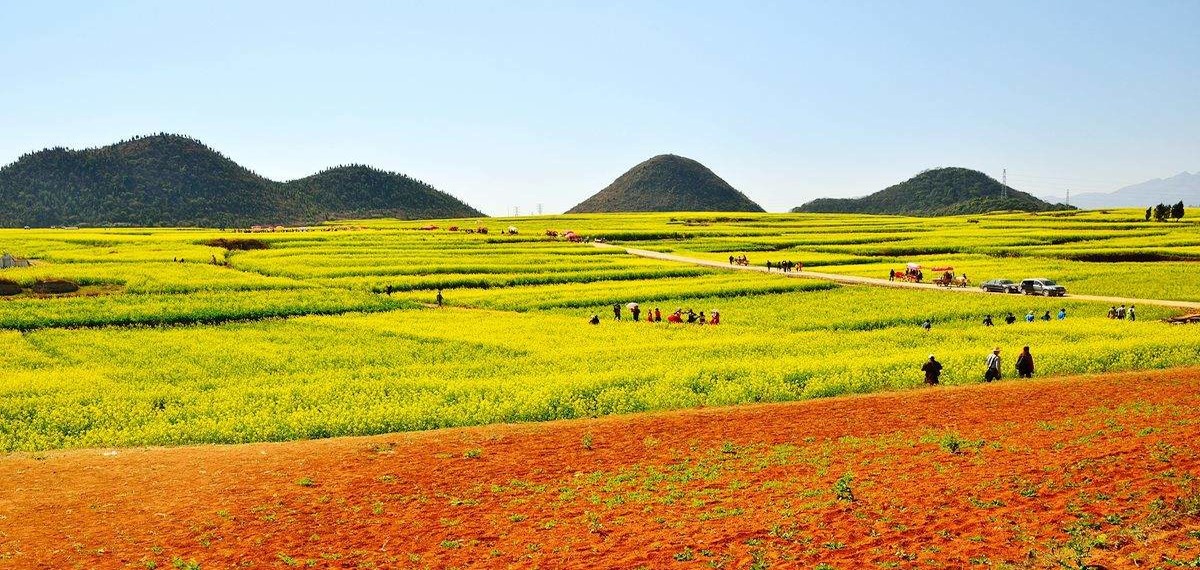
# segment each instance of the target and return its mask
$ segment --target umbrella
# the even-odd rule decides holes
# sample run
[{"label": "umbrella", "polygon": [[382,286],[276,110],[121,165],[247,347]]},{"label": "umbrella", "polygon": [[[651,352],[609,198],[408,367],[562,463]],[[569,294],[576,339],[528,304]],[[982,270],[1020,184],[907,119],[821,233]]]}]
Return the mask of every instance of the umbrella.
[{"label": "umbrella", "polygon": [[639,304],[635,302],[631,302],[627,304],[627,308],[631,309],[639,307]]},{"label": "umbrella", "polygon": [[918,264],[914,263],[907,263],[907,268],[910,269],[919,269],[922,267]]}]

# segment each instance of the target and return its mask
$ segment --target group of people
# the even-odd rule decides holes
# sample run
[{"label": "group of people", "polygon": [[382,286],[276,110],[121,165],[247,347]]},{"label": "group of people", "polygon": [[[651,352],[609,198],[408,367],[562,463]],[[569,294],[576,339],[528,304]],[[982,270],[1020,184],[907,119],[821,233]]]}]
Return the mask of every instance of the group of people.
[{"label": "group of people", "polygon": [[[984,382],[999,381],[1002,377],[1001,347],[996,347],[985,359]],[[1015,368],[1019,378],[1031,378],[1034,372],[1034,360],[1029,346],[1025,346],[1016,359]],[[924,363],[921,369],[924,373],[925,378],[924,382],[929,385],[938,385],[940,376],[943,369],[942,363],[936,360],[935,355],[930,354],[928,361]]]},{"label": "group of people", "polygon": [[[720,324],[720,313],[714,309],[707,315],[702,311],[698,313],[691,309],[677,308],[674,312],[668,315],[666,319],[667,323],[682,323],[716,325]],[[645,322],[649,323],[662,322],[663,318],[660,308],[656,307],[652,310],[647,308]],[[631,303],[628,308],[632,321],[637,322],[642,320],[642,311],[639,305]],[[621,304],[615,303],[612,308],[614,319],[618,321],[622,320],[623,308]],[[596,325],[601,324],[598,314],[593,314],[589,320],[589,324]]]},{"label": "group of people", "polygon": [[785,273],[796,271],[803,271],[803,262],[781,261],[774,264],[768,260],[766,264],[767,271],[770,272],[774,268],[778,269]]},{"label": "group of people", "polygon": [[[1032,323],[1037,320],[1050,321],[1056,318],[1051,316],[1051,312],[1047,310],[1039,317],[1035,316],[1034,310],[1030,310],[1024,317],[1025,322]],[[991,327],[995,325],[994,320],[992,315],[988,314],[982,319],[982,325],[986,327]],[[1010,310],[1003,320],[1005,323],[1010,325],[1016,323],[1018,319]],[[926,331],[930,331],[932,327],[932,320],[928,318],[919,325]],[[1060,308],[1057,314],[1057,320],[1065,320],[1067,316],[1066,308]]]},{"label": "group of people", "polygon": [[729,255],[729,261],[730,265],[735,265],[748,266],[749,262],[748,257],[744,254],[737,256]]},{"label": "group of people", "polygon": [[1116,306],[1111,307],[1106,316],[1111,319],[1136,321],[1136,310],[1134,305],[1130,305],[1127,309],[1123,304],[1118,307]]},{"label": "group of people", "polygon": [[[1024,317],[1024,321],[1031,324],[1037,320],[1048,321],[1055,320],[1048,309],[1039,317],[1035,316],[1034,310],[1029,310]],[[1019,319],[1010,311],[1003,319],[1005,323],[1010,325],[1015,323]],[[993,316],[989,314],[985,316],[982,322],[983,326],[994,326]],[[1057,312],[1056,320],[1064,320],[1068,317],[1065,307]]]}]

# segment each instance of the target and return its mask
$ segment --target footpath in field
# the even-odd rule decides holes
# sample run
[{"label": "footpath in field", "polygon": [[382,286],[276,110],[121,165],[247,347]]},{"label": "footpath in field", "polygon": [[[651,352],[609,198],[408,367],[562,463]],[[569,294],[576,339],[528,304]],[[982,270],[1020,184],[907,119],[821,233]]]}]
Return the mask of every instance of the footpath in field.
[{"label": "footpath in field", "polygon": [[1200,401],[1200,370],[1178,370],[932,389],[805,402],[287,443],[14,454],[0,460],[0,568],[228,568],[238,567],[421,568],[724,568],[994,567],[1168,567],[1200,564]]},{"label": "footpath in field", "polygon": [[[774,272],[789,277],[826,280],[845,284],[866,285],[901,288],[939,290],[966,293],[999,294],[983,292],[978,286],[960,287],[944,287],[929,283],[916,283],[858,276],[817,272],[804,270],[788,273]],[[613,247],[621,249],[632,255],[648,258],[733,270],[746,271],[769,272],[766,267],[753,265],[747,266],[733,265],[718,261],[684,256],[648,250],[598,243],[596,247]],[[1200,309],[1200,302],[1170,300],[1071,294],[1067,296],[1072,300],[1091,301],[1112,304],[1136,304],[1195,309]]]}]

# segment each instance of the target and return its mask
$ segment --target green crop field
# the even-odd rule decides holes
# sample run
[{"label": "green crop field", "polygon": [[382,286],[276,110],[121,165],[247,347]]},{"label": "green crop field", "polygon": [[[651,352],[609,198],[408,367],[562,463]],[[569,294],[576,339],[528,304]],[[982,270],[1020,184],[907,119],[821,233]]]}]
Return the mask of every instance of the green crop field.
[{"label": "green crop field", "polygon": [[[1071,293],[1200,302],[1200,225],[1144,222],[1141,211],[1011,214],[927,219],[880,216],[699,214],[583,215],[431,222],[357,221],[293,231],[250,234],[192,229],[110,229],[0,230],[0,249],[33,261],[32,267],[0,269],[0,277],[26,289],[0,302],[0,450],[288,440],[515,421],[535,421],[686,407],[791,400],[921,386],[920,364],[933,352],[946,365],[943,384],[980,382],[983,358],[994,345],[1004,348],[1006,376],[1021,345],[1033,346],[1040,376],[1180,366],[1200,364],[1199,329],[1160,322],[1184,310],[1140,305],[1138,322],[1105,319],[1108,306],[1079,300],[884,288],[721,269],[652,259],[545,235],[548,229],[627,246],[717,261],[745,253],[753,265],[788,259],[824,272],[879,277],[904,264],[951,265],[973,279],[1046,277],[1064,284]],[[670,312],[679,308],[722,312],[720,326],[613,322],[611,305],[632,302]],[[49,278],[74,280],[82,289],[71,295],[34,295],[29,288]],[[1003,325],[999,315],[1056,312],[1064,307],[1067,319]],[[268,248],[242,251],[204,245],[216,238],[262,240]],[[452,226],[490,228],[487,234],[447,231]],[[437,288],[443,288],[447,307],[432,307]],[[980,326],[985,314],[995,315],[999,327]],[[600,326],[586,324],[592,313],[603,318]],[[521,233],[500,235],[510,225]]]}]

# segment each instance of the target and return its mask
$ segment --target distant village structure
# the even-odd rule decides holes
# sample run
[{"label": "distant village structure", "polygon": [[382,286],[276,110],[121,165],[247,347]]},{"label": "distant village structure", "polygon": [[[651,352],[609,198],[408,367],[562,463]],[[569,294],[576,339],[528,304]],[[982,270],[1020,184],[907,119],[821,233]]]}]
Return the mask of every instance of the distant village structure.
[{"label": "distant village structure", "polygon": [[0,269],[27,267],[30,267],[30,262],[26,259],[14,257],[9,252],[4,252],[2,256],[0,256]]}]

